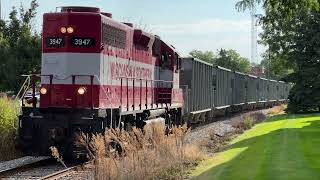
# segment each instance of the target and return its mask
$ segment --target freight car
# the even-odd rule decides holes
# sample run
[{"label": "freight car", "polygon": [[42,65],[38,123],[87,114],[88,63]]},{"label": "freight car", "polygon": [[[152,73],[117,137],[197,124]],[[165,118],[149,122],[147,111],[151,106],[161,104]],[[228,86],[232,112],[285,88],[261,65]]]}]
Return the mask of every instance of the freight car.
[{"label": "freight car", "polygon": [[[159,37],[135,28],[129,23],[121,23],[112,19],[112,14],[101,12],[99,8],[85,7],[67,7],[62,7],[60,12],[48,13],[43,15],[42,55],[41,75],[29,75],[25,85],[32,84],[32,107],[27,107],[22,100],[22,114],[19,117],[19,137],[18,147],[27,154],[48,155],[50,146],[56,146],[64,156],[71,157],[81,150],[74,145],[74,140],[79,133],[101,133],[107,128],[122,128],[129,129],[133,126],[141,128],[151,122],[163,122],[169,130],[173,125],[203,121],[207,118],[248,109],[261,108],[275,105],[286,100],[290,88],[286,83],[268,80],[236,72],[220,67],[216,67],[197,59],[180,57],[173,46],[169,45]],[[36,78],[40,78],[40,102],[38,107],[39,98],[36,97]],[[24,85],[22,89],[28,89]]]},{"label": "freight car", "polygon": [[266,79],[234,71],[218,66],[213,66],[213,65],[195,58],[189,57],[181,59],[180,81],[184,92],[184,97],[183,118],[190,123],[196,123],[204,121],[209,118],[224,115],[228,113],[233,113],[248,110],[271,107],[286,102],[291,88],[291,84],[279,81],[271,80]]}]

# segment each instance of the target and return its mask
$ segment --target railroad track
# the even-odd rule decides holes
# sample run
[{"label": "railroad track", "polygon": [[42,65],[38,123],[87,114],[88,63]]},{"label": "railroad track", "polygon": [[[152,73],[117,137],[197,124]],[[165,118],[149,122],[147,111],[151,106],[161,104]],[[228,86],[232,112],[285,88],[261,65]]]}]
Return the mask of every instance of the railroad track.
[{"label": "railroad track", "polygon": [[68,168],[49,157],[37,157],[39,158],[31,157],[24,157],[12,161],[8,161],[0,164],[0,179],[16,180],[23,179],[31,179],[50,180],[65,179],[64,177],[70,177],[66,179],[69,179],[79,176],[77,174],[77,169],[82,167],[84,164],[67,164]]}]

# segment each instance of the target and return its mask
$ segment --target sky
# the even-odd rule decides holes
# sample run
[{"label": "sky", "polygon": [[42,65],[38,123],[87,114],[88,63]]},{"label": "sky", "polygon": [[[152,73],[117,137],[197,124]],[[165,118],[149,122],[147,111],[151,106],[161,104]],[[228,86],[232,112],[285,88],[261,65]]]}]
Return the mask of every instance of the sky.
[{"label": "sky", "polygon": [[[235,49],[244,57],[250,58],[251,49],[250,16],[249,12],[239,12],[235,9],[235,5],[238,0],[147,0],[38,0],[39,5],[37,17],[34,23],[36,31],[41,31],[43,13],[56,11],[56,7],[69,5],[72,6],[91,6],[98,7],[105,12],[109,12],[113,14],[113,18],[119,21],[132,22],[138,27],[145,29],[154,34],[158,35],[164,40],[171,44],[182,54],[188,54],[191,50],[195,49],[207,51],[207,50],[216,52],[219,48],[231,49]],[[1,0],[2,4],[2,17],[7,19],[12,6],[19,7],[21,3],[27,8],[31,0]],[[258,46],[258,53],[260,54],[264,51],[265,47]],[[260,61],[261,57],[257,59]]]}]

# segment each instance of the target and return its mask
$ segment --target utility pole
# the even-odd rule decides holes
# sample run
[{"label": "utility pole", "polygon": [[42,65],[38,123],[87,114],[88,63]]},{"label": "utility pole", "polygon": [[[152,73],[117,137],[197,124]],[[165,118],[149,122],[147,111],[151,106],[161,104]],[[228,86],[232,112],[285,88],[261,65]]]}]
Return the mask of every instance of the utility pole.
[{"label": "utility pole", "polygon": [[2,20],[2,11],[1,0],[0,1],[0,20]]},{"label": "utility pole", "polygon": [[256,44],[257,42],[257,37],[256,33],[257,35],[256,24],[256,16],[255,18],[256,12],[256,8],[254,4],[251,8],[250,12],[251,18],[251,63],[255,63],[256,62],[257,48]]},{"label": "utility pole", "polygon": [[251,23],[251,63],[258,63],[258,58],[257,60],[258,54],[258,41],[257,43],[258,35],[258,26],[262,25],[261,24],[261,22],[262,14],[257,14],[256,6],[254,5],[252,5],[251,9],[250,7]]}]

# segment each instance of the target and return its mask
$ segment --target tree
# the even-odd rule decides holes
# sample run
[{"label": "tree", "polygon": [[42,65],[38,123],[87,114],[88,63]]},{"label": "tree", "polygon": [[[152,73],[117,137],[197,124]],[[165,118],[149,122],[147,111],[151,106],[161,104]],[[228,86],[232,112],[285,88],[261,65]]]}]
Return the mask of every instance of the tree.
[{"label": "tree", "polygon": [[215,54],[211,51],[206,51],[194,50],[189,53],[192,57],[197,58],[204,61],[212,64],[216,66],[219,66],[227,68],[232,70],[241,72],[246,73],[250,73],[251,69],[251,66],[249,61],[247,58],[241,57],[239,53],[235,50],[230,49],[230,50],[221,49],[217,51],[217,54]]},{"label": "tree", "polygon": [[38,34],[32,33],[32,27],[31,23],[32,19],[36,17],[36,9],[38,5],[36,0],[31,0],[30,8],[26,9],[21,6],[19,10],[20,16],[18,19],[18,12],[14,6],[9,15],[9,21],[5,22],[0,20],[0,64],[1,68],[0,73],[0,91],[4,91],[11,90],[17,91],[20,87],[23,79],[19,76],[23,74],[40,73],[41,51],[41,38]]},{"label": "tree", "polygon": [[[251,8],[256,2],[262,4],[266,15],[262,18],[264,31],[261,35],[262,43],[268,46],[266,62],[271,66],[274,73],[281,74],[285,68],[289,71],[293,72],[282,79],[295,83],[289,95],[290,102],[288,106],[288,111],[294,113],[320,111],[320,76],[318,72],[320,71],[320,32],[318,27],[320,26],[319,2],[312,0],[289,1],[283,0],[273,1],[275,0],[244,0],[237,3],[237,8],[243,10],[247,8]],[[286,71],[283,75],[287,75]]]},{"label": "tree", "polygon": [[284,0],[240,0],[240,1],[236,3],[236,9],[239,11],[244,11],[253,7],[257,5],[262,5],[267,14],[271,12],[274,13],[276,12],[281,15],[282,19],[287,19],[293,17],[298,12],[302,10],[307,11],[315,11],[319,10],[320,6],[320,2],[317,0],[290,0],[292,1]]},{"label": "tree", "polygon": [[235,50],[229,49],[231,50],[220,49],[218,52],[217,58],[215,59],[214,64],[215,65],[224,67],[232,70],[235,71],[246,73],[250,73],[251,71],[251,67],[250,62],[247,58],[241,57],[239,53]]},{"label": "tree", "polygon": [[189,54],[193,57],[209,63],[213,63],[213,62],[215,58],[215,54],[211,51],[204,51],[196,50],[192,50]]},{"label": "tree", "polygon": [[264,67],[265,69],[265,77],[269,79],[280,80],[285,80],[286,77],[294,72],[294,69],[290,68],[290,65],[288,65],[286,60],[278,58],[279,59],[272,59],[268,56],[266,57],[264,57],[264,58],[259,65],[260,67]]}]

